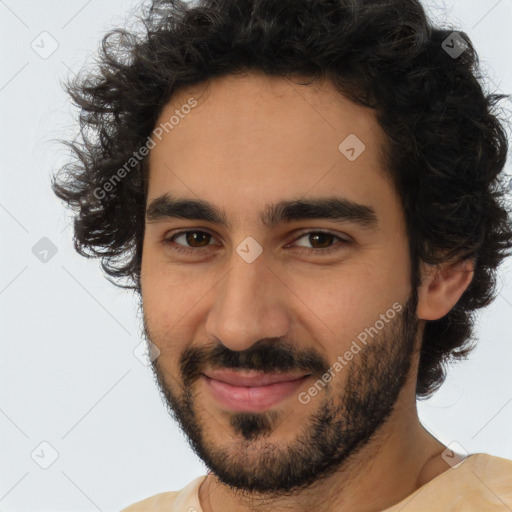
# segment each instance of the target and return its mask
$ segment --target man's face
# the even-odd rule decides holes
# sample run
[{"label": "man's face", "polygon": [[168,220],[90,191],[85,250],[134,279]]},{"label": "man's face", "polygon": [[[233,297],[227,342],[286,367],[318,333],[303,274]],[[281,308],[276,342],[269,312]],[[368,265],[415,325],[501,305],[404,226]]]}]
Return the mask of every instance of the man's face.
[{"label": "man's face", "polygon": [[[372,111],[346,100],[327,81],[303,87],[286,80],[250,75],[215,80],[204,97],[198,97],[199,88],[179,92],[164,109],[156,127],[174,117],[172,127],[151,151],[149,163],[148,214],[143,249],[141,281],[145,334],[161,350],[152,367],[168,404],[194,448],[221,481],[237,487],[264,492],[298,488],[336,470],[350,454],[361,448],[388,418],[410,372],[412,352],[416,337],[416,297],[410,288],[410,264],[404,220],[398,197],[382,168],[380,148],[384,138]],[[225,381],[234,377],[250,377],[263,373],[286,373],[286,382],[264,386],[233,386]],[[223,212],[225,224],[189,205],[178,216],[165,199],[199,201]],[[304,203],[301,208],[276,209],[269,215],[269,204],[299,200]],[[317,208],[325,198],[351,202],[331,205],[331,215]],[[183,107],[192,96],[199,102],[191,109]]]}]

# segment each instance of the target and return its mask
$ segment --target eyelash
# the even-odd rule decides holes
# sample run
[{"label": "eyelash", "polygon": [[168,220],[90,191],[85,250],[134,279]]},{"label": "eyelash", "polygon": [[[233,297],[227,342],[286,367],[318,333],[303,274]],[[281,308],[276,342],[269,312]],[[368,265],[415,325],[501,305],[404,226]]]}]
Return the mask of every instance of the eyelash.
[{"label": "eyelash", "polygon": [[[324,249],[318,248],[313,248],[299,247],[299,249],[305,250],[305,251],[319,255],[322,253],[322,255],[330,254],[337,251],[342,250],[344,245],[352,243],[351,242],[329,231],[320,231],[310,231],[302,233],[297,238],[292,241],[295,242],[308,235],[321,234],[331,235],[339,240],[342,244],[337,244]],[[172,236],[163,240],[163,244],[170,246],[174,251],[185,254],[198,253],[200,250],[210,246],[210,244],[202,248],[198,248],[190,249],[174,242],[175,238],[181,235],[189,233],[197,233],[206,234],[214,238],[211,234],[206,231],[198,230],[185,230],[173,234]]]}]

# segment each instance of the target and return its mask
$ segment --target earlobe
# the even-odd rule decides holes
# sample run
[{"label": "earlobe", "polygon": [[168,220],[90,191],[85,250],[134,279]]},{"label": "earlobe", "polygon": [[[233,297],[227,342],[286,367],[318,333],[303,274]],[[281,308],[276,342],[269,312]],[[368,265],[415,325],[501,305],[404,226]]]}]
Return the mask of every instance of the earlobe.
[{"label": "earlobe", "polygon": [[464,292],[470,284],[474,274],[474,261],[468,259],[450,263],[444,263],[437,266],[428,265],[423,267],[423,279],[418,291],[418,300],[417,313],[418,319],[431,320],[437,320],[448,314],[458,301]]}]

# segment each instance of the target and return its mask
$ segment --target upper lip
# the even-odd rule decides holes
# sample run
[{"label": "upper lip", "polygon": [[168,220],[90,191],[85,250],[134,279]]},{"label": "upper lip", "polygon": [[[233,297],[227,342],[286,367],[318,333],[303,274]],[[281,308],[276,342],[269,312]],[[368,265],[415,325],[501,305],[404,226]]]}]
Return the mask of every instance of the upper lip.
[{"label": "upper lip", "polygon": [[281,382],[291,381],[299,379],[309,374],[285,373],[266,373],[244,370],[242,373],[240,370],[224,369],[207,370],[203,374],[210,378],[221,381],[234,386],[239,386],[252,387],[263,386]]}]

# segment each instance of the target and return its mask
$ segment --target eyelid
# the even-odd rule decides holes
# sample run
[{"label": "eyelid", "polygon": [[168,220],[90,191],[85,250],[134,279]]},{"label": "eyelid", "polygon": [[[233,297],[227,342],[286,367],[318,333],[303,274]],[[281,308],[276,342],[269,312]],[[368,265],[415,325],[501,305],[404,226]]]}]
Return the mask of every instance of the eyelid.
[{"label": "eyelid", "polygon": [[319,233],[331,235],[338,238],[344,242],[349,243],[353,242],[353,239],[347,235],[343,233],[341,233],[327,229],[322,228],[314,229],[307,228],[307,229],[300,230],[294,234],[294,238],[291,242],[295,242],[299,239],[306,235]]},{"label": "eyelid", "polygon": [[[210,235],[212,239],[216,239],[219,237],[214,234],[207,228],[203,228],[199,227],[200,228],[190,228],[167,232],[163,238],[163,242],[172,242],[174,238],[175,238],[181,235],[185,235],[188,233],[204,233]],[[214,244],[208,244],[211,245],[216,245]],[[194,249],[197,250],[199,249]]]}]

